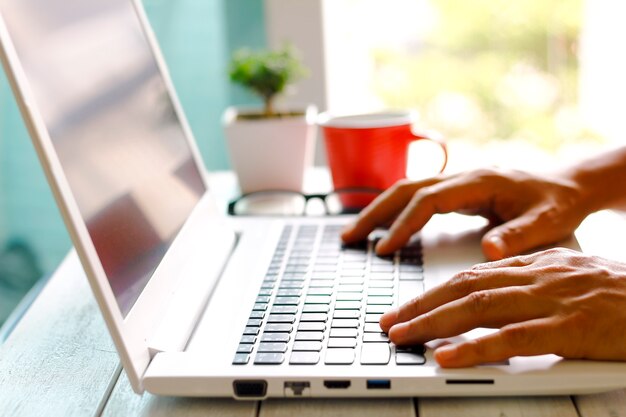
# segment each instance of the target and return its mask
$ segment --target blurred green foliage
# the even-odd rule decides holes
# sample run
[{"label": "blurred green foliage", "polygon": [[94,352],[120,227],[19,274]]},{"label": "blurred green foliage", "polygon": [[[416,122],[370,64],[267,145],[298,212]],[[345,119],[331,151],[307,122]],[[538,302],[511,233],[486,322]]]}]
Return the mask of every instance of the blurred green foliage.
[{"label": "blurred green foliage", "polygon": [[431,0],[433,15],[432,29],[419,41],[399,49],[379,49],[375,51],[376,73],[375,92],[387,106],[417,108],[422,113],[424,125],[441,131],[450,138],[460,137],[482,140],[518,138],[531,141],[548,150],[555,150],[565,141],[594,139],[594,135],[582,126],[578,112],[578,47],[583,11],[582,0],[527,0],[523,1],[479,0],[464,2],[453,0]]},{"label": "blurred green foliage", "polygon": [[297,52],[292,46],[286,45],[282,49],[274,51],[270,50],[253,51],[247,48],[240,49],[234,53],[230,65],[229,74],[231,81],[240,85],[252,91],[264,100],[264,116],[269,117],[274,116],[273,100],[276,96],[284,91],[286,87],[307,73],[306,68],[302,65]]}]

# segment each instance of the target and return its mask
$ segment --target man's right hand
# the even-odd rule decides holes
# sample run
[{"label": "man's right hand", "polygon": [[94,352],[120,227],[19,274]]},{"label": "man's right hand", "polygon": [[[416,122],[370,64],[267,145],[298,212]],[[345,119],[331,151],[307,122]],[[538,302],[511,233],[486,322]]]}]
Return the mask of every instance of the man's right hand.
[{"label": "man's right hand", "polygon": [[417,182],[401,181],[386,191],[360,213],[356,221],[345,229],[342,235],[343,240],[348,243],[363,240],[375,228],[391,224],[389,234],[377,244],[376,250],[379,255],[389,254],[402,247],[414,233],[422,229],[434,214],[456,212],[481,215],[497,225],[485,234],[482,241],[483,252],[489,260],[498,260],[564,239],[574,231],[590,211],[585,205],[584,192],[576,182],[558,178],[542,177],[519,171],[508,171],[493,169],[484,169],[448,176],[441,176]]}]

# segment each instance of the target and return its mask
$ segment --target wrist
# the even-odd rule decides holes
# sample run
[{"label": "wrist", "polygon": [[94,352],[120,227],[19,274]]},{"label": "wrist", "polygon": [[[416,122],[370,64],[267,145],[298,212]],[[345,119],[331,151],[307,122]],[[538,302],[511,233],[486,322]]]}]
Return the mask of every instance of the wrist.
[{"label": "wrist", "polygon": [[622,184],[626,184],[626,148],[622,148],[610,151],[589,159],[584,160],[562,171],[559,177],[568,182],[577,189],[580,197],[579,205],[581,210],[588,214],[601,210],[620,206],[626,199]]}]

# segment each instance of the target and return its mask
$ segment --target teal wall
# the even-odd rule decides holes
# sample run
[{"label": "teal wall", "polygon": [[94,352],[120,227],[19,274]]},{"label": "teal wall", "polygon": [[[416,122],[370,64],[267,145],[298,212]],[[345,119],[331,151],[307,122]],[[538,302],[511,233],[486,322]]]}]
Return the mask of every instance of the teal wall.
[{"label": "teal wall", "polygon": [[[243,104],[257,102],[254,98],[230,86],[227,80],[227,61],[232,49],[245,45],[260,47],[265,45],[263,10],[263,0],[145,0],[145,6],[168,64],[174,83],[206,164],[210,170],[225,169],[229,166],[220,123],[221,112],[230,103]],[[0,250],[5,239],[19,239],[27,241],[34,249],[44,269],[49,272],[55,268],[70,247],[70,243],[10,90],[2,73],[0,77],[0,240]]]}]

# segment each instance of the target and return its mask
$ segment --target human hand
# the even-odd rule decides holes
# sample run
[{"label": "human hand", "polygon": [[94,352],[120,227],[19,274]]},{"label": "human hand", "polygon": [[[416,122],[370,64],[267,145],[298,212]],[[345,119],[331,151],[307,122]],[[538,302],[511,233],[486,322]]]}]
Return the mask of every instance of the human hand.
[{"label": "human hand", "polygon": [[399,345],[421,344],[435,339],[456,336],[478,327],[500,328],[496,333],[458,344],[439,347],[435,352],[435,358],[442,367],[465,367],[504,360],[514,356],[528,356],[552,353],[567,358],[578,358],[604,360],[626,360],[626,264],[586,255],[566,249],[551,249],[539,253],[479,265],[458,274],[444,284],[428,291],[402,306],[383,315],[380,321],[381,328],[388,333],[391,341]]},{"label": "human hand", "polygon": [[482,241],[483,252],[489,260],[496,260],[515,255],[540,246],[557,242],[570,235],[590,211],[584,203],[584,193],[575,182],[557,178],[540,177],[525,172],[485,169],[449,176],[440,176],[419,182],[401,181],[386,191],[360,213],[356,221],[345,229],[342,235],[343,240],[348,243],[365,239],[373,229],[392,223],[389,234],[377,243],[376,252],[382,255],[391,253],[400,248],[437,213],[457,212],[482,215],[498,226],[486,233]]}]

